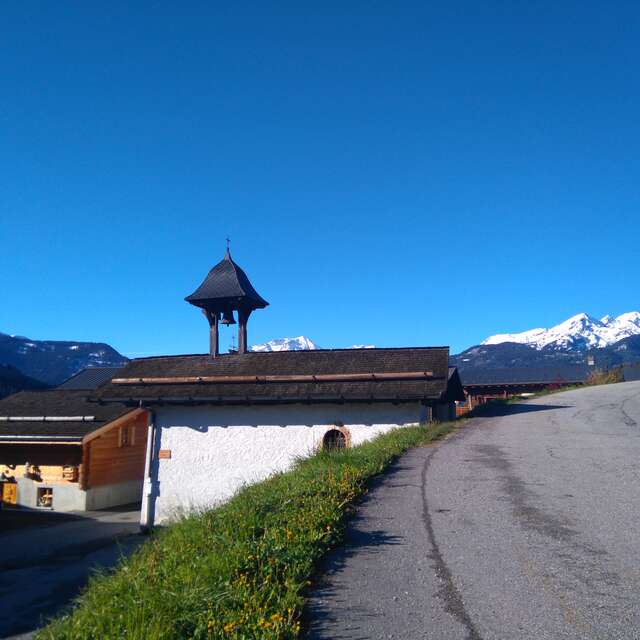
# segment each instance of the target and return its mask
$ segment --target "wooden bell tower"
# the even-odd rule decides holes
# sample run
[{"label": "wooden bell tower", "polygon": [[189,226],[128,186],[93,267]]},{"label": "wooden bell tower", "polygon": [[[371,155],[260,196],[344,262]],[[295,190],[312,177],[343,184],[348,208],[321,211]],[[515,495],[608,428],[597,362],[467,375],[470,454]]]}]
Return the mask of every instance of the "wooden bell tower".
[{"label": "wooden bell tower", "polygon": [[[201,308],[208,321],[210,328],[210,354],[214,357],[219,356],[219,325],[238,324],[238,353],[242,354],[246,353],[248,349],[247,326],[250,315],[256,309],[265,308],[269,304],[256,292],[245,273],[232,259],[228,244],[224,259],[213,267],[198,288],[190,295],[185,298],[187,302]],[[237,323],[235,318],[234,313],[237,317]]]}]

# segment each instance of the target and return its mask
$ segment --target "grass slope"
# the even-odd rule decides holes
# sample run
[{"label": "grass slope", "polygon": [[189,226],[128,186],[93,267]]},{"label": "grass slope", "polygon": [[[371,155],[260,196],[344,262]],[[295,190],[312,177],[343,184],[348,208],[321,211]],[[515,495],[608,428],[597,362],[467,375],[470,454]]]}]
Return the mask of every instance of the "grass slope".
[{"label": "grass slope", "polygon": [[341,541],[348,516],[367,489],[367,482],[407,449],[432,441],[451,431],[454,424],[447,423],[432,427],[410,427],[395,430],[357,447],[340,452],[320,453],[298,462],[292,470],[243,489],[229,502],[215,509],[189,517],[156,533],[132,556],[122,560],[113,574],[94,576],[70,614],[54,621],[38,633],[37,639],[136,639],[140,640],[224,638],[245,639],[283,639],[300,637],[300,621],[305,599],[304,595],[319,558]]}]

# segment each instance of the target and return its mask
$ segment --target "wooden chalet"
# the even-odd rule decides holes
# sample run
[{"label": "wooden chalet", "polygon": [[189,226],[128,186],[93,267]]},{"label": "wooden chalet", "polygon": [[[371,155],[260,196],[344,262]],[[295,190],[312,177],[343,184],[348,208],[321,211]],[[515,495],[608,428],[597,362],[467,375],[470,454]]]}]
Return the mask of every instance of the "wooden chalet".
[{"label": "wooden chalet", "polygon": [[94,510],[141,500],[146,444],[147,412],[143,409],[127,406],[121,403],[101,404],[88,402],[86,389],[57,389],[44,391],[17,393],[0,401],[0,467],[3,506],[16,505],[35,509],[44,508],[60,511]]}]

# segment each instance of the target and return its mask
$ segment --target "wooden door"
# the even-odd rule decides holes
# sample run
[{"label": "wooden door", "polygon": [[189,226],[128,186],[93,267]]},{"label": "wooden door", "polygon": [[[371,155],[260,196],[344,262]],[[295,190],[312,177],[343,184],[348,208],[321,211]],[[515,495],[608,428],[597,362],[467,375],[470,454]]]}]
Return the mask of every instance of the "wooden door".
[{"label": "wooden door", "polygon": [[12,483],[6,482],[2,484],[2,501],[4,505],[8,505],[15,506],[17,503],[17,483]]}]

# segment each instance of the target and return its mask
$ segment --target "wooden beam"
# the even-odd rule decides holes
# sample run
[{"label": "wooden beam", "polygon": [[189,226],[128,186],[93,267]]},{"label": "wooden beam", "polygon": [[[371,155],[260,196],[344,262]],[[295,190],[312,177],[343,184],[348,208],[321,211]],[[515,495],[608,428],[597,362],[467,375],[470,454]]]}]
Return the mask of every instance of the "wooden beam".
[{"label": "wooden beam", "polygon": [[112,378],[112,383],[118,385],[143,385],[217,383],[249,383],[310,382],[359,381],[374,381],[397,380],[429,379],[434,377],[433,372],[429,371],[419,372],[393,372],[371,373],[327,374],[303,375],[261,375],[253,376],[243,375],[235,376],[229,375],[207,376],[144,377],[136,378]]},{"label": "wooden beam", "polygon": [[90,455],[90,450],[91,446],[89,442],[82,444],[82,460],[79,471],[79,488],[86,491],[88,488],[89,471]]}]

